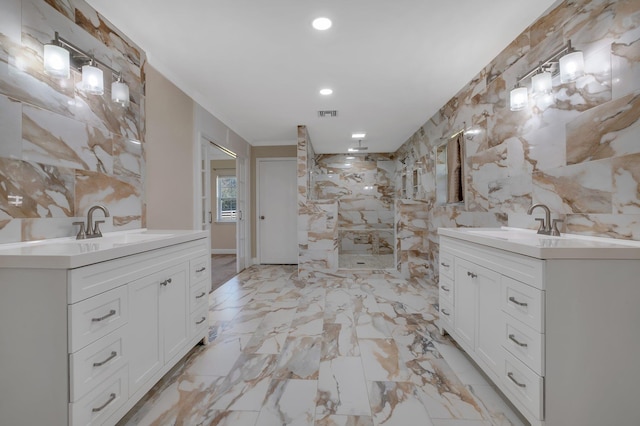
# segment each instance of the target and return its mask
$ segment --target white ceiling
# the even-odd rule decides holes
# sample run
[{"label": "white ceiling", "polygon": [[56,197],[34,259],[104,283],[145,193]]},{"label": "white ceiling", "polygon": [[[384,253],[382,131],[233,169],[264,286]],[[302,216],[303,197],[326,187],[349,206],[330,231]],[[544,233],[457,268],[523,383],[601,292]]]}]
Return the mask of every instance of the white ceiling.
[{"label": "white ceiling", "polygon": [[[91,5],[148,53],[148,62],[205,108],[253,145],[296,144],[296,125],[307,125],[315,151],[319,153],[339,153],[356,144],[351,138],[351,132],[366,131],[364,143],[371,152],[393,152],[519,34],[556,0],[196,0],[187,2],[172,0],[87,0]],[[327,16],[334,22],[331,30],[320,32],[311,27],[311,21],[318,16]],[[318,118],[317,110],[338,110],[338,118]],[[318,92],[322,87],[332,87],[334,94],[323,98]]]}]

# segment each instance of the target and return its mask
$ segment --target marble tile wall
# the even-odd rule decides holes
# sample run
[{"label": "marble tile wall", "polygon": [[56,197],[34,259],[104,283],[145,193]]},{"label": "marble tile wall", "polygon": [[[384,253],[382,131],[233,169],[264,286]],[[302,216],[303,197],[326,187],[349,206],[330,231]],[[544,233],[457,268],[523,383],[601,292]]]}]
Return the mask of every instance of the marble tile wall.
[{"label": "marble tile wall", "polygon": [[[75,231],[72,222],[82,220],[90,206],[98,203],[107,206],[111,214],[102,230],[123,230],[145,226],[144,207],[144,73],[145,53],[82,0],[3,0],[0,4],[0,137],[0,243],[51,238],[74,235]],[[112,74],[105,69],[105,94],[101,96],[88,95],[79,89],[81,74],[73,69],[69,79],[52,78],[43,72],[43,45],[51,41],[56,30],[63,37],[121,72],[130,90],[130,106],[122,107],[111,102],[110,90]]]},{"label": "marble tile wall", "polygon": [[[400,271],[411,276],[437,277],[438,227],[493,226],[505,225],[533,228],[537,225],[526,212],[530,205],[541,202],[550,206],[554,216],[564,219],[564,232],[640,240],[640,2],[636,0],[568,0],[557,3],[519,36],[406,141],[396,153],[398,170],[402,167],[400,159],[413,165],[421,164],[421,194],[416,201],[397,200],[396,205],[397,246]],[[519,77],[570,39],[575,48],[584,51],[586,74],[574,82],[563,84],[554,77],[553,93],[555,100],[552,104],[531,101],[530,108],[515,113],[509,110],[509,92]],[[466,124],[465,204],[438,205],[435,195],[434,147]],[[402,177],[396,172],[395,180],[398,186]]]},{"label": "marble tile wall", "polygon": [[297,163],[298,189],[298,245],[299,249],[298,266],[298,273],[301,278],[311,280],[332,275],[338,268],[338,200],[326,200],[316,199],[313,188],[311,184],[315,170],[315,155],[306,126],[298,126]]}]

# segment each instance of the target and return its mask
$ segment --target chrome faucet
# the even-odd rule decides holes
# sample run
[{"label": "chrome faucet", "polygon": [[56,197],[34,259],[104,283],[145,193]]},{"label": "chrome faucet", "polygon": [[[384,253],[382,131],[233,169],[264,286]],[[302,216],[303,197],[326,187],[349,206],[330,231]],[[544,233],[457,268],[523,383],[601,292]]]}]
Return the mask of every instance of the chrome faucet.
[{"label": "chrome faucet", "polygon": [[540,221],[541,223],[537,233],[545,235],[551,235],[552,230],[551,225],[551,220],[550,215],[551,217],[550,209],[546,205],[538,203],[540,204],[535,204],[531,206],[528,210],[527,215],[531,215],[534,209],[538,207],[542,208],[545,212],[545,218],[535,218],[536,221]]},{"label": "chrome faucet", "polygon": [[102,220],[93,221],[93,214],[97,209],[102,210],[105,217],[109,217],[110,213],[106,207],[102,205],[93,205],[89,210],[87,215],[87,219],[86,230],[83,222],[74,222],[73,225],[79,225],[80,229],[75,239],[95,238],[102,237],[101,231],[98,224],[106,222]]}]

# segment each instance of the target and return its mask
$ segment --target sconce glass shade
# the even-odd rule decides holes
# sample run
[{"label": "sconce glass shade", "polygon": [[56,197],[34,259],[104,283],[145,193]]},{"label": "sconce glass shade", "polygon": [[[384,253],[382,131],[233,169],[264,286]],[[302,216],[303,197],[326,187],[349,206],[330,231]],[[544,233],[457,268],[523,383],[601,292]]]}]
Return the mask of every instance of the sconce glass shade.
[{"label": "sconce glass shade", "polygon": [[535,96],[550,94],[552,91],[552,76],[550,72],[542,72],[537,74],[532,77],[532,94]]},{"label": "sconce glass shade", "polygon": [[104,87],[103,74],[102,70],[94,66],[90,65],[84,65],[82,68],[82,89],[89,94],[100,95],[104,94]]},{"label": "sconce glass shade", "polygon": [[44,71],[45,73],[54,77],[65,78],[70,78],[70,58],[69,51],[62,47],[52,44],[44,44]]},{"label": "sconce glass shade", "polygon": [[517,87],[510,91],[510,111],[519,111],[523,110],[527,107],[528,103],[528,93],[526,87]]},{"label": "sconce glass shade", "polygon": [[120,81],[116,81],[112,83],[111,89],[112,101],[126,108],[129,104],[129,89],[126,83]]},{"label": "sconce glass shade", "polygon": [[563,56],[559,59],[560,77],[562,83],[567,83],[576,79],[584,75],[584,59],[582,51],[576,51]]}]

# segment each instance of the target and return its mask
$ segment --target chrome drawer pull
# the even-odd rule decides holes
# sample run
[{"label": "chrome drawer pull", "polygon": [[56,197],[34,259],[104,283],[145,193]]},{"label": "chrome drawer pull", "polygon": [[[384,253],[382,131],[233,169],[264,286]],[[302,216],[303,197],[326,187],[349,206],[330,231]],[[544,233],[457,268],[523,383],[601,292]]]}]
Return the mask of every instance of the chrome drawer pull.
[{"label": "chrome drawer pull", "polygon": [[520,383],[515,379],[513,374],[512,372],[508,372],[507,375],[510,380],[518,386],[522,388],[525,388],[526,386],[526,384]]},{"label": "chrome drawer pull", "polygon": [[204,322],[206,318],[207,317],[202,317],[201,320],[196,322],[197,326],[198,325]]},{"label": "chrome drawer pull", "polygon": [[103,404],[102,406],[95,408],[92,409],[92,412],[99,412],[103,410],[105,408],[112,402],[116,399],[116,395],[115,393],[111,393],[108,401]]},{"label": "chrome drawer pull", "polygon": [[450,316],[450,313],[447,312],[446,309],[441,309],[441,311],[444,315],[449,316]]},{"label": "chrome drawer pull", "polygon": [[199,299],[203,297],[204,295],[205,297],[206,292],[202,292],[200,295],[196,296],[196,299]]},{"label": "chrome drawer pull", "polygon": [[529,344],[520,342],[516,339],[514,334],[509,334],[508,338],[519,346],[522,347],[527,347],[528,345]]},{"label": "chrome drawer pull", "polygon": [[202,268],[196,270],[195,272],[198,273],[202,272],[206,270],[206,267],[202,267]]},{"label": "chrome drawer pull", "polygon": [[109,357],[105,359],[105,360],[101,362],[97,362],[93,363],[94,368],[95,367],[99,367],[105,364],[117,356],[117,352],[116,351],[112,351]]},{"label": "chrome drawer pull", "polygon": [[445,286],[441,286],[441,289],[447,292],[451,291],[450,290],[449,288]]},{"label": "chrome drawer pull", "polygon": [[467,275],[471,277],[472,278],[476,278],[477,276],[477,274],[469,271],[467,271]]},{"label": "chrome drawer pull", "polygon": [[528,303],[524,302],[521,302],[517,301],[513,296],[508,298],[509,301],[519,306],[526,307],[528,306]]},{"label": "chrome drawer pull", "polygon": [[443,262],[441,262],[441,266],[446,267],[444,268],[449,268],[450,266],[450,265]]},{"label": "chrome drawer pull", "polygon": [[173,279],[169,278],[167,280],[160,282],[160,285],[165,286],[167,286],[167,284],[171,283]]},{"label": "chrome drawer pull", "polygon": [[112,310],[114,309],[110,310],[108,314],[104,315],[103,317],[97,318],[92,318],[92,322],[100,322],[112,316],[116,315],[116,310]]}]

